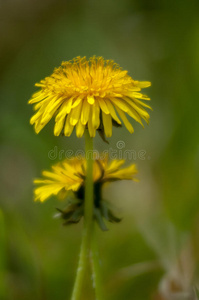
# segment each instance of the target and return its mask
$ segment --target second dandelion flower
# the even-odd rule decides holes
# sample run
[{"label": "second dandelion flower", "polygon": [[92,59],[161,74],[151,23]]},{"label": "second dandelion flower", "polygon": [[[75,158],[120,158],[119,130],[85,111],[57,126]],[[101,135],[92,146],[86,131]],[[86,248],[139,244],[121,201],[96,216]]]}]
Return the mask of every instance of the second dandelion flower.
[{"label": "second dandelion flower", "polygon": [[[87,172],[86,159],[74,157],[73,159],[67,159],[62,162],[52,166],[52,171],[42,171],[43,178],[34,180],[34,183],[39,186],[35,188],[34,192],[36,201],[38,200],[42,202],[51,197],[56,196],[62,200],[66,199],[67,203],[66,207],[62,210],[58,209],[60,215],[64,220],[64,224],[66,225],[79,222],[84,213],[85,191],[85,183]],[[102,187],[107,183],[122,180],[130,180],[137,181],[136,177],[137,171],[135,164],[122,168],[126,160],[118,160],[108,161],[108,157],[104,157],[103,159],[94,159],[93,169],[94,197],[93,216],[103,231],[107,229],[104,219],[111,222],[118,222],[121,220],[114,214],[114,207],[109,202],[104,200],[102,194]]]}]

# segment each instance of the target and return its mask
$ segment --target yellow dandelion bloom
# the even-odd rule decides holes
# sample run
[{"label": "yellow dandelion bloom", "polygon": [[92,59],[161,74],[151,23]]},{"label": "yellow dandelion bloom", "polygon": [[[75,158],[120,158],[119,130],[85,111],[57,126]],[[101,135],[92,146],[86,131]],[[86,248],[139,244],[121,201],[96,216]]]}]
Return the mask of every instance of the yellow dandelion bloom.
[{"label": "yellow dandelion bloom", "polygon": [[[48,198],[54,195],[62,198],[62,199],[66,197],[68,192],[71,191],[75,193],[80,198],[85,195],[80,196],[85,185],[86,171],[86,158],[74,158],[72,159],[67,159],[62,162],[52,166],[52,171],[43,171],[42,175],[45,178],[34,180],[34,183],[40,185],[34,190],[35,200],[39,200],[42,202]],[[114,160],[109,162],[107,157],[101,159],[94,159],[93,171],[94,191],[99,182],[101,186],[106,182],[110,182],[120,180],[132,180],[136,181],[135,177],[134,177],[137,173],[136,165],[134,164],[127,167],[121,168],[121,167],[125,162],[125,160]]]},{"label": "yellow dandelion bloom", "polygon": [[33,95],[29,103],[35,105],[34,108],[36,112],[29,122],[34,126],[36,133],[39,133],[43,128],[53,117],[55,118],[54,135],[58,137],[63,130],[64,136],[70,136],[75,126],[77,138],[83,135],[85,128],[88,128],[90,136],[94,137],[98,129],[103,130],[107,137],[112,136],[112,125],[115,124],[121,125],[122,121],[131,134],[134,130],[126,115],[127,114],[142,125],[142,119],[148,123],[149,119],[149,115],[145,108],[151,107],[142,101],[151,100],[140,92],[142,88],[150,87],[151,83],[147,81],[138,81],[134,80],[112,60],[105,60],[101,57],[92,56],[88,61],[85,57],[79,57],[75,58],[71,61],[63,62],[60,67],[54,70],[53,74],[35,85],[41,89]]}]

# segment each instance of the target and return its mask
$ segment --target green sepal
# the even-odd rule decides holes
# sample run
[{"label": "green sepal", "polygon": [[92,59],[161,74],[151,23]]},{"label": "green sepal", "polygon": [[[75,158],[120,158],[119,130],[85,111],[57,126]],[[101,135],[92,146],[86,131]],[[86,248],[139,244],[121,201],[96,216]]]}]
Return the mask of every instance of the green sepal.
[{"label": "green sepal", "polygon": [[113,223],[117,223],[121,222],[122,219],[118,217],[117,217],[113,214],[111,210],[108,211],[109,221]]},{"label": "green sepal", "polygon": [[108,214],[108,210],[107,203],[105,201],[101,201],[101,206],[100,204],[101,212],[103,216],[106,220],[109,220]]},{"label": "green sepal", "polygon": [[94,215],[95,219],[97,222],[99,226],[102,230],[103,231],[107,231],[108,229],[105,224],[103,218],[103,217],[99,208],[94,208]]},{"label": "green sepal", "polygon": [[99,128],[97,129],[99,130],[97,130],[100,136],[105,143],[109,144],[110,143],[106,140],[104,130],[103,130]]},{"label": "green sepal", "polygon": [[110,222],[115,223],[119,223],[122,219],[116,216],[115,215],[112,210],[113,210],[111,206],[110,208],[110,204],[107,201],[103,200],[102,200],[100,204],[102,214],[105,219]]},{"label": "green sepal", "polygon": [[[96,221],[101,229],[101,230],[105,231],[109,230],[108,229],[106,225],[105,220],[112,223],[119,223],[121,220],[121,218],[117,217],[114,212],[114,207],[112,207],[108,201],[102,199],[101,196],[101,184],[100,184],[96,182],[95,185],[95,196],[94,201],[93,216]],[[63,219],[64,221],[63,225],[67,225],[74,224],[78,223],[84,215],[84,199],[82,199],[83,195],[84,195],[84,191],[79,189],[77,193],[72,197],[68,198],[67,205],[63,209],[57,208],[57,210],[59,213],[57,216]]]},{"label": "green sepal", "polygon": [[58,208],[56,208],[57,210],[60,214],[58,216],[65,220],[69,219],[73,213],[75,211],[73,210],[66,212]]},{"label": "green sepal", "polygon": [[67,204],[65,208],[64,209],[56,208],[60,214],[59,213],[59,217],[60,217],[66,221],[62,224],[65,225],[70,225],[68,224],[78,223],[83,215],[83,209],[82,204],[80,200],[74,197],[69,199]]},{"label": "green sepal", "polygon": [[112,124],[113,126],[119,128],[117,127],[122,127],[122,125],[118,123],[113,119],[112,120]]},{"label": "green sepal", "polygon": [[67,225],[74,224],[78,223],[83,215],[83,209],[84,208],[80,207],[76,209],[71,216],[71,217],[64,222],[63,225]]}]

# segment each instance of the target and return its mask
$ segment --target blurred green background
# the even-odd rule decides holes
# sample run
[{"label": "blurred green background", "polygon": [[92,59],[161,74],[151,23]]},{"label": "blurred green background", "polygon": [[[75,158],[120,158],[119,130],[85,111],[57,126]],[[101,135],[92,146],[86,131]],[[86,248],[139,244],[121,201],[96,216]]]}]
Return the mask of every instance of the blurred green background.
[{"label": "blurred green background", "polygon": [[[89,56],[95,55],[114,60],[127,70],[134,79],[152,81],[152,87],[144,90],[151,98],[152,111],[150,124],[144,128],[134,123],[135,132],[132,136],[124,129],[115,129],[109,145],[104,144],[97,135],[94,146],[100,150],[116,148],[118,140],[125,143],[121,151],[132,149],[137,153],[143,149],[144,159],[134,158],[139,170],[139,183],[127,182],[113,183],[104,190],[104,197],[114,203],[124,220],[119,224],[109,225],[109,232],[98,232],[103,285],[107,300],[148,300],[197,299],[197,293],[199,273],[199,183],[199,87],[199,2],[195,0],[156,1],[136,0],[67,1],[53,0],[34,1],[26,0],[0,0],[0,54],[1,58],[0,87],[1,106],[0,127],[1,136],[0,165],[1,198],[0,203],[0,300],[41,300],[70,299],[76,271],[81,238],[82,223],[69,227],[63,227],[61,220],[53,218],[57,207],[64,207],[62,203],[53,198],[42,204],[33,202],[33,187],[32,180],[40,175],[41,171],[59,160],[59,156],[49,159],[49,153],[56,145],[58,150],[74,150],[83,149],[84,141],[73,136],[69,138],[53,136],[53,121],[44,128],[37,136],[29,123],[32,112],[32,106],[27,105],[27,101],[36,90],[34,84],[52,73],[54,67],[58,67],[63,60],[69,60],[76,56]],[[86,286],[81,300],[94,300],[92,287]]]}]

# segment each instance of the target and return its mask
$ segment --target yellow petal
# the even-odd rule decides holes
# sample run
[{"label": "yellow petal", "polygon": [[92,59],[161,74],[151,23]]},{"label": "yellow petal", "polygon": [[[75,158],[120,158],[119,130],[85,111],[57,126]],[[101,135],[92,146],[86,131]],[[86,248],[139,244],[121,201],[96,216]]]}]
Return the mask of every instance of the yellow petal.
[{"label": "yellow petal", "polygon": [[138,114],[143,118],[144,118],[144,117],[148,120],[150,117],[148,113],[140,104],[136,103],[133,101],[131,101],[131,105]]},{"label": "yellow petal", "polygon": [[82,137],[83,133],[84,135],[85,125],[82,124],[81,121],[82,120],[79,120],[76,126],[76,133],[77,137],[80,137],[78,138]]},{"label": "yellow petal", "polygon": [[55,136],[59,136],[63,128],[65,122],[65,118],[63,118],[61,119],[55,123],[54,130],[54,134]]},{"label": "yellow petal", "polygon": [[92,105],[95,101],[95,98],[92,96],[87,96],[87,99],[88,103]]},{"label": "yellow petal", "polygon": [[68,190],[71,190],[76,191],[80,188],[81,184],[80,182],[77,182],[73,184],[74,185],[69,186]]},{"label": "yellow petal", "polygon": [[54,114],[58,109],[60,106],[62,102],[62,99],[58,99],[54,101],[53,101],[46,106],[48,107],[46,107],[44,112],[42,116],[41,123],[45,123],[45,124],[52,118]]},{"label": "yellow petal", "polygon": [[116,177],[116,178],[120,178],[122,180],[133,180],[137,181],[134,177],[138,172],[135,164],[131,165],[125,168],[119,170],[119,169],[115,172],[113,173],[115,174],[110,174],[109,176],[113,178]]},{"label": "yellow petal", "polygon": [[45,200],[53,195],[57,195],[64,187],[64,184],[57,183],[55,184],[46,185],[36,188],[34,192],[35,196],[35,201],[40,200],[41,202],[45,201]]},{"label": "yellow petal", "polygon": [[138,86],[141,88],[146,88],[151,86],[151,82],[147,81],[139,81],[137,85]]},{"label": "yellow petal", "polygon": [[120,108],[116,106],[117,111],[124,123],[124,124],[131,134],[132,132],[133,134],[134,130],[133,127],[129,121],[128,120],[125,114]]},{"label": "yellow petal", "polygon": [[41,117],[37,120],[36,120],[35,124],[34,128],[35,126],[35,131],[37,134],[42,130],[45,125],[45,123],[41,124],[40,120],[41,122]]},{"label": "yellow petal", "polygon": [[122,110],[125,112],[129,111],[128,110],[128,108],[126,104],[123,99],[116,98],[112,98],[112,96],[110,99],[114,105],[116,105]]},{"label": "yellow petal", "polygon": [[141,93],[135,92],[131,93],[130,92],[128,96],[131,98],[135,98],[149,101],[150,99],[148,96]]},{"label": "yellow petal", "polygon": [[35,111],[40,109],[41,107],[45,108],[48,103],[48,98],[46,98],[46,99],[39,102],[34,106],[34,109]]},{"label": "yellow petal", "polygon": [[62,104],[59,109],[59,111],[55,119],[55,121],[59,121],[58,120],[63,118],[64,117],[68,114],[69,114],[72,108],[72,104],[73,98],[68,98],[70,99],[64,99]]},{"label": "yellow petal", "polygon": [[114,107],[111,102],[110,100],[106,100],[106,103],[109,111],[113,119],[119,124],[121,124],[121,122],[116,113]]},{"label": "yellow petal", "polygon": [[84,96],[85,95],[82,95],[78,96],[78,98],[73,100],[73,103],[71,107],[74,108],[79,105],[79,103],[83,100]]},{"label": "yellow petal", "polygon": [[99,105],[101,109],[105,114],[109,114],[109,111],[105,101],[101,98],[101,99],[98,100]]},{"label": "yellow petal", "polygon": [[96,130],[93,125],[92,120],[92,114],[90,114],[88,121],[88,127],[89,133],[91,137],[95,137],[96,131]]},{"label": "yellow petal", "polygon": [[32,126],[41,115],[42,113],[43,112],[39,111],[33,115],[30,120],[30,123]]},{"label": "yellow petal", "polygon": [[72,133],[74,126],[70,124],[70,114],[69,114],[66,119],[64,130],[64,135],[66,136],[70,136]]},{"label": "yellow petal", "polygon": [[29,100],[28,103],[31,104],[38,102],[45,99],[47,97],[44,93],[40,92],[39,95],[35,96],[37,97],[31,97],[33,98]]},{"label": "yellow petal", "polygon": [[107,137],[111,137],[112,135],[112,119],[110,114],[105,114],[103,111],[102,113],[102,117],[104,128],[105,134]]},{"label": "yellow petal", "polygon": [[93,128],[97,129],[100,125],[100,110],[98,102],[96,101],[92,106],[92,122]]},{"label": "yellow petal", "polygon": [[72,109],[71,113],[70,114],[70,124],[74,126],[76,125],[79,120],[82,108],[82,102],[80,102],[78,106]]},{"label": "yellow petal", "polygon": [[141,115],[133,108],[135,103],[132,104],[133,101],[135,101],[130,99],[126,97],[123,99],[127,102],[126,106],[127,105],[129,109],[128,108],[127,114],[133,118],[138,122],[144,127],[141,119],[142,117],[142,115]]},{"label": "yellow petal", "polygon": [[111,161],[109,165],[107,167],[105,173],[107,174],[117,171],[125,162],[125,160],[114,160],[112,161]]},{"label": "yellow petal", "polygon": [[142,106],[149,108],[151,110],[153,110],[150,106],[144,103],[144,102],[137,99],[134,99],[135,103],[137,103],[141,105]]},{"label": "yellow petal", "polygon": [[88,121],[90,109],[90,103],[89,105],[86,99],[84,99],[82,107],[81,117],[81,121],[84,126]]}]

